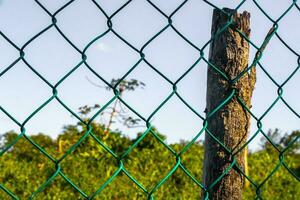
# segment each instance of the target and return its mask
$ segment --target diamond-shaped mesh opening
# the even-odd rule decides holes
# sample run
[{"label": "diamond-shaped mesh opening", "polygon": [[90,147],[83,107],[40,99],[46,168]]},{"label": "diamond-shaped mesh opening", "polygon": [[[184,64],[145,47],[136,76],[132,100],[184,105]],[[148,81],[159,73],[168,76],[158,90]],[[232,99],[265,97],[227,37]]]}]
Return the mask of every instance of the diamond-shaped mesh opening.
[{"label": "diamond-shaped mesh opening", "polygon": [[[118,168],[116,160],[107,152],[90,136],[81,143],[79,145],[73,152],[63,159],[60,165],[63,173],[76,185],[89,195],[96,191],[100,185],[104,184],[105,180],[109,179]],[[97,173],[89,173],[92,171]],[[83,162],[78,162],[79,159]],[[102,164],[105,163],[105,165]]]},{"label": "diamond-shaped mesh opening", "polygon": [[[294,113],[289,110],[283,102],[279,101],[267,114],[261,121],[262,122],[264,126],[264,130],[267,130],[272,129],[272,122],[277,124],[277,127],[281,127],[279,128],[281,132],[278,137],[281,138],[285,137],[284,136],[284,134],[283,130],[286,131],[288,131],[290,133],[294,130],[298,130],[299,128],[299,119],[298,117],[294,115]],[[282,118],[283,116],[289,119],[289,123],[288,124],[283,122]]]},{"label": "diamond-shaped mesh opening", "polygon": [[[178,11],[172,18],[173,22],[172,24],[176,30],[178,30],[183,36],[189,40],[198,47],[202,47],[207,41],[210,36],[211,18],[210,19],[211,12],[209,4],[208,6],[204,1],[190,0],[192,1],[187,1]],[[199,13],[198,11],[199,9],[203,10]]]},{"label": "diamond-shaped mesh opening", "polygon": [[[176,81],[187,69],[193,65],[195,61],[199,58],[199,54],[197,50],[193,49],[190,45],[183,40],[172,30],[168,29],[162,33],[145,48],[144,52],[146,56],[147,61],[172,81]],[[176,56],[177,58],[176,60],[172,59]]]},{"label": "diamond-shaped mesh opening", "polygon": [[[66,151],[66,148],[59,148],[59,139],[61,135],[72,129],[64,124],[75,124],[79,121],[74,117],[72,117],[70,113],[62,106],[54,100],[48,104],[28,121],[26,125],[26,132],[34,136],[49,136],[49,143],[51,140],[51,145],[46,150],[50,155],[56,158],[59,158],[60,154]],[[49,145],[42,140],[36,140],[35,138],[32,138],[40,147],[44,148]],[[68,145],[73,145],[76,141],[68,139]],[[77,133],[74,128],[73,130],[72,128],[74,139],[76,139]]]},{"label": "diamond-shaped mesh opening", "polygon": [[[202,119],[194,113],[184,104],[180,100],[180,99],[174,96],[155,114],[153,118],[152,123],[157,129],[157,130],[165,135],[170,136],[167,139],[168,143],[174,143],[184,137],[186,141],[191,141],[199,132],[202,128]],[[174,124],[180,124],[180,127],[174,127]],[[166,113],[174,113],[171,117]]]},{"label": "diamond-shaped mesh opening", "polygon": [[151,114],[172,91],[172,86],[163,78],[144,63],[140,63],[139,66],[126,77],[125,81],[136,80],[143,82],[133,91],[127,91],[122,94],[122,98],[128,105],[133,107],[135,111],[136,111],[145,118],[148,118]]},{"label": "diamond-shaped mesh opening", "polygon": [[[62,77],[67,73],[81,61],[81,57],[76,50],[73,49],[71,45],[67,42],[65,40],[54,28],[52,28],[40,36],[27,46],[25,58],[31,66],[32,66],[43,76],[51,83],[54,84],[59,81],[61,77]],[[36,56],[37,53],[40,56]],[[60,52],[64,52],[63,54]]]},{"label": "diamond-shaped mesh opening", "polygon": [[[81,66],[69,76],[57,87],[58,93],[57,98],[66,105],[76,114],[82,118],[88,118],[93,116],[97,112],[99,108],[105,105],[109,100],[113,98],[114,95],[112,91],[108,89],[108,85],[92,73],[85,66]],[[84,91],[86,87],[90,89],[83,96],[80,91]],[[76,101],[72,100],[76,99]]]},{"label": "diamond-shaped mesh opening", "polygon": [[[135,47],[139,49],[158,32],[165,26],[166,22],[163,16],[154,9],[152,7],[147,1],[136,1],[129,4],[123,8],[121,12],[112,19],[113,27],[116,32],[122,37]],[[126,16],[122,15],[122,13],[126,13]],[[140,35],[140,37],[135,37],[135,35]],[[140,13],[144,13],[141,15]],[[143,32],[143,34],[139,33]]]},{"label": "diamond-shaped mesh opening", "polygon": [[[144,132],[147,128],[145,125],[144,119],[141,118],[133,112],[119,100],[115,100],[109,105],[93,119],[93,123],[91,124],[92,128],[92,132],[94,137],[104,143],[108,148],[112,149],[115,153],[120,155],[122,153],[130,147],[141,132]],[[77,128],[83,128],[82,133],[88,129],[85,126]],[[102,108],[97,108],[96,111],[100,111],[98,110]]]},{"label": "diamond-shaped mesh opening", "polygon": [[[75,1],[62,12],[57,16],[57,21],[58,19],[57,25],[62,32],[80,49],[83,50],[86,45],[94,38],[107,30],[106,22],[106,18],[98,9],[92,1],[87,1],[82,0],[78,1]],[[81,30],[79,35],[78,30]]]},{"label": "diamond-shaped mesh opening", "polygon": [[87,62],[95,71],[97,73],[103,77],[106,81],[110,82],[113,78],[118,79],[116,78],[121,78],[124,74],[138,62],[140,58],[139,54],[111,33],[109,33],[101,38],[94,42],[88,49],[86,53],[87,57]]},{"label": "diamond-shaped mesh opening", "polygon": [[198,199],[201,193],[201,187],[200,187],[179,168],[155,193],[154,197],[157,199],[171,199],[175,198],[182,199]]},{"label": "diamond-shaped mesh opening", "polygon": [[[134,177],[150,191],[160,180],[164,178],[173,167],[176,164],[174,156],[165,146],[158,142],[156,138],[153,135],[149,134],[144,137],[144,138],[137,146],[128,156],[124,161],[124,166],[132,175]],[[164,160],[168,160],[170,162],[161,162]],[[143,155],[141,160],[140,155]]]}]

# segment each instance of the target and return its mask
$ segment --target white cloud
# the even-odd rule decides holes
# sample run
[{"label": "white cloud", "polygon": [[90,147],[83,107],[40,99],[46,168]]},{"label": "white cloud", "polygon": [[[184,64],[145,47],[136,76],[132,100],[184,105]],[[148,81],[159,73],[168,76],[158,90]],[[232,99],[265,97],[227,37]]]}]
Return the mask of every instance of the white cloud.
[{"label": "white cloud", "polygon": [[96,48],[101,51],[106,52],[110,52],[111,51],[111,47],[106,44],[102,42],[98,42],[96,45]]}]

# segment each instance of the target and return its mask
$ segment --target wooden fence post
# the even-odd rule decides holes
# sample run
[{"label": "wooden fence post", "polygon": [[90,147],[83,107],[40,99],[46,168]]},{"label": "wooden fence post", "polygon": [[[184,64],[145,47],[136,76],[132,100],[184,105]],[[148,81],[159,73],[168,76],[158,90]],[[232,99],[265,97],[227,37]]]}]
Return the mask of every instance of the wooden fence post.
[{"label": "wooden fence post", "polygon": [[[238,81],[233,84],[229,81],[225,79],[215,70],[209,65],[207,80],[207,103],[206,108],[207,116],[230,95],[233,90],[235,91],[234,97],[212,116],[208,117],[208,131],[212,134],[229,149],[233,152],[229,153],[206,132],[205,139],[205,154],[203,174],[204,185],[209,188],[214,181],[223,174],[233,161],[232,153],[236,152],[246,141],[249,130],[250,122],[250,115],[240,103],[237,97],[240,97],[249,109],[251,106],[251,99],[256,79],[256,72],[254,66],[249,73],[247,71]],[[250,32],[250,14],[247,12],[240,13],[224,7],[225,12],[233,14],[234,23],[215,39],[211,42],[210,46],[209,61],[223,72],[231,81],[248,66],[249,52],[249,42],[240,35],[235,29],[239,30],[249,38]],[[209,199],[218,200],[238,200],[242,199],[242,191],[245,180],[242,174],[237,171],[234,166],[225,176],[208,191]],[[212,26],[211,34],[214,35],[229,21],[228,16],[216,8],[213,13]],[[235,156],[238,165],[244,170],[245,158],[245,149]]]}]

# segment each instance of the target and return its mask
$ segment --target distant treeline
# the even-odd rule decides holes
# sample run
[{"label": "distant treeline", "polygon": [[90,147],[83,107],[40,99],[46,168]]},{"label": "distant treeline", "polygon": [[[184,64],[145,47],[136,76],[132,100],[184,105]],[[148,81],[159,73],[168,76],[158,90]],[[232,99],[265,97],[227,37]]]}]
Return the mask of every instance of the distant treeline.
[{"label": "distant treeline", "polygon": [[[81,190],[82,194],[74,189],[66,180],[59,175],[43,190],[36,195],[34,199],[69,199],[84,199],[84,194],[90,196],[102,186],[118,169],[118,161],[102,147],[89,135],[83,141],[76,149],[62,160],[60,164],[61,170],[67,179],[71,181]],[[266,139],[262,144],[262,149],[248,155],[249,176],[260,190],[262,199],[278,200],[287,199],[300,199],[300,166],[299,141],[294,142],[292,146],[284,154],[284,161],[294,175],[293,177],[282,165],[269,179],[268,175],[279,165],[279,153]],[[27,199],[55,173],[55,164],[29,142],[26,138],[22,137],[16,144],[0,157],[0,183],[20,199]],[[159,183],[176,164],[175,156],[149,133],[123,160],[124,167],[143,187],[149,191]],[[71,146],[75,144],[85,133],[85,128],[79,124],[66,126],[62,134],[55,140],[43,133],[29,137],[50,155],[57,160],[61,158]],[[154,194],[155,199],[199,199],[200,188],[179,168],[165,183],[158,188]],[[121,173],[98,194],[95,199],[121,200],[136,199],[147,199],[145,193],[130,180],[127,175]],[[111,131],[108,133],[104,131],[104,125],[93,123],[93,134],[114,152],[119,155],[128,149],[138,138],[131,139],[118,132]],[[198,142],[191,146],[189,150],[181,156],[182,163],[193,176],[201,182],[203,157],[204,149],[202,143]],[[276,143],[279,150],[288,146],[295,136],[299,135],[298,130],[280,137],[278,130],[268,132],[269,137]],[[256,188],[250,183],[244,186],[244,199],[256,199]],[[17,133],[9,132],[2,136],[1,150],[17,137]],[[185,146],[186,142],[170,145],[177,153]],[[4,191],[0,189],[0,199],[11,199]],[[162,139],[166,136],[159,134]]]}]

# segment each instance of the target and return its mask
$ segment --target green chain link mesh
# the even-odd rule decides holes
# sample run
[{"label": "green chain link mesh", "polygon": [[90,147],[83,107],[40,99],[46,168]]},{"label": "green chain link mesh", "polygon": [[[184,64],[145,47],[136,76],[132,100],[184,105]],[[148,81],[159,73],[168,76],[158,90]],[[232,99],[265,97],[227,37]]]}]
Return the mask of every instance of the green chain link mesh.
[{"label": "green chain link mesh", "polygon": [[[265,179],[259,184],[255,183],[252,179],[243,172],[236,162],[233,162],[223,174],[209,186],[205,187],[184,166],[181,161],[181,157],[207,128],[207,118],[203,117],[185,101],[177,91],[176,85],[201,61],[207,63],[209,67],[213,68],[226,77],[226,75],[219,70],[217,66],[213,66],[205,57],[204,53],[204,49],[208,47],[212,40],[228,28],[233,22],[231,15],[209,1],[202,0],[215,9],[219,9],[228,16],[228,23],[215,35],[208,40],[204,46],[199,47],[194,44],[180,32],[176,28],[172,23],[172,18],[189,0],[184,1],[169,15],[165,14],[159,7],[149,0],[146,1],[166,19],[166,25],[143,45],[141,49],[136,48],[114,30],[113,25],[114,17],[133,1],[129,0],[109,16],[101,6],[94,0],[91,1],[107,19],[107,30],[88,43],[82,51],[63,33],[58,25],[56,16],[67,8],[74,0],[69,1],[55,12],[51,13],[43,4],[35,0],[42,10],[47,13],[53,22],[26,42],[23,46],[19,47],[0,30],[0,35],[14,47],[21,54],[16,60],[0,72],[0,78],[18,63],[23,61],[29,69],[52,89],[52,96],[40,106],[22,122],[18,121],[0,105],[0,110],[20,127],[20,133],[16,139],[1,151],[0,157],[6,152],[23,137],[31,143],[33,147],[37,149],[53,162],[56,171],[31,195],[30,199],[34,198],[37,194],[43,190],[59,175],[66,181],[86,199],[92,199],[98,194],[121,173],[125,174],[144,192],[148,199],[154,199],[154,194],[163,183],[177,170],[181,170],[206,194],[205,199],[210,199],[206,191],[214,186],[230,170],[234,167],[240,171],[256,190],[257,198],[261,198],[260,193],[260,189],[265,183],[279,168],[284,167],[298,182],[300,179],[287,165],[284,160],[286,151],[292,146],[300,136],[299,134],[291,141],[285,149],[280,150],[267,135],[262,129],[262,125],[261,121],[276,104],[278,101],[282,101],[291,112],[300,119],[300,115],[287,103],[283,96],[283,88],[288,81],[294,76],[300,67],[300,55],[287,44],[280,36],[277,32],[280,20],[294,7],[300,12],[300,7],[295,0],[291,1],[290,6],[285,10],[281,16],[276,19],[272,19],[263,9],[257,1],[253,0],[253,2],[256,6],[273,25],[260,47],[256,45],[247,38],[240,32],[243,36],[257,51],[254,59],[247,69],[233,80],[235,82],[246,73],[254,66],[259,66],[278,88],[277,92],[278,96],[271,105],[260,117],[256,117],[244,103],[240,101],[243,106],[251,115],[256,120],[258,129],[252,137],[243,146],[239,151],[243,149],[260,133],[267,139],[278,152],[279,158],[277,165]],[[56,159],[50,155],[27,135],[25,127],[29,120],[48,104],[52,101],[58,101],[64,108],[85,125],[87,130],[81,138],[58,159]],[[95,191],[92,195],[88,196],[78,187],[62,172],[60,164],[69,154],[73,152],[78,145],[90,136],[110,154],[115,158],[118,163],[118,168],[108,180]],[[26,47],[36,39],[50,29],[55,29],[82,57],[81,61],[66,74],[54,85],[53,85],[34,68],[26,59]],[[119,99],[122,103],[143,120],[147,127],[147,129],[123,154],[117,155],[94,134],[91,124],[96,117],[116,99]],[[64,82],[64,80],[77,70],[84,67],[103,81],[106,85],[112,89],[115,96],[93,115],[88,122],[84,121],[59,98],[57,87]],[[172,86],[173,90],[168,96],[151,114],[148,118],[145,118],[136,111],[121,98],[118,89],[118,85],[134,70],[143,62],[146,64],[164,79]],[[153,117],[168,101],[174,95],[178,97],[185,105],[203,121],[203,128],[180,152],[176,152],[167,144],[163,140],[152,128],[150,121]],[[147,189],[132,176],[126,169],[123,164],[123,159],[128,156],[135,147],[149,134],[153,136],[172,153],[176,162],[172,169],[152,188]],[[187,43],[199,52],[199,57],[193,65],[174,82],[167,77],[157,69],[147,60],[146,56],[143,52],[149,44],[167,29],[171,29]],[[86,52],[92,44],[99,40],[107,34],[113,34],[137,53],[141,56],[137,62],[131,67],[115,85],[112,85],[103,78],[89,65]],[[289,50],[298,57],[297,66],[294,70],[282,84],[278,84],[264,68],[260,62],[263,52],[265,46],[272,37],[277,37],[285,46]],[[208,113],[208,118],[234,97],[234,92],[229,97],[222,102],[212,113]],[[0,184],[0,188],[13,199],[19,199],[16,195],[7,188]],[[241,7],[247,1],[245,0],[239,3],[235,10]],[[232,152],[223,145],[225,144],[220,144],[233,156]]]}]

